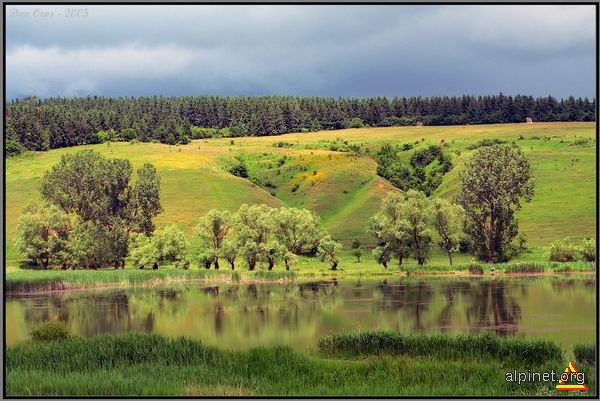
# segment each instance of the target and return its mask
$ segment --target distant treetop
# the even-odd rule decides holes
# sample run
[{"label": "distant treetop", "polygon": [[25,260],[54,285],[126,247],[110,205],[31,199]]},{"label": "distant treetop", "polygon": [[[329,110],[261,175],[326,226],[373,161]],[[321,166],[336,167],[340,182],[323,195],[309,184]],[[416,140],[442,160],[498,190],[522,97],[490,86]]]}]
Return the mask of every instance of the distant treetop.
[{"label": "distant treetop", "polygon": [[187,143],[191,139],[213,136],[261,136],[365,126],[379,126],[453,125],[527,122],[528,117],[538,122],[559,121],[595,121],[596,99],[570,97],[559,100],[552,97],[510,96],[500,94],[492,96],[418,97],[329,98],[319,97],[262,96],[256,97],[217,97],[213,96],[113,98],[107,97],[55,98],[44,99],[30,98],[13,100],[6,104],[6,128],[5,135],[8,153],[13,154],[25,150],[42,150],[110,141],[156,141],[168,144]]}]

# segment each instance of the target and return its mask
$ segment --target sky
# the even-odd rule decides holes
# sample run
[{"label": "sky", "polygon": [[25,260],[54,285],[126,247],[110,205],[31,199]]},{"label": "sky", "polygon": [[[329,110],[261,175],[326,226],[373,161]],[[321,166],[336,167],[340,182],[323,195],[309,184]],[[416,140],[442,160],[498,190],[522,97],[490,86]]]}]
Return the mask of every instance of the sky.
[{"label": "sky", "polygon": [[135,5],[29,6],[6,6],[6,94],[8,99],[30,96],[73,96],[286,95],[348,97],[385,96],[483,95],[503,93],[513,95],[594,97],[596,85],[595,8],[591,5],[415,6],[401,5],[370,6],[348,5],[335,6],[229,5]]}]

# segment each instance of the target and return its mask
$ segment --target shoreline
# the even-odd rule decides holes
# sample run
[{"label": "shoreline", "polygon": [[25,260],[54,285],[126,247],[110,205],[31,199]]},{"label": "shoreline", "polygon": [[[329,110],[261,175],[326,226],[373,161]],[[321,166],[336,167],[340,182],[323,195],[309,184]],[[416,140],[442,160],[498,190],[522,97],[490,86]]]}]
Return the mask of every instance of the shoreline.
[{"label": "shoreline", "polygon": [[[132,282],[126,279],[121,282],[93,282],[88,285],[87,283],[69,282],[69,276],[56,283],[56,279],[23,281],[16,291],[7,287],[11,280],[5,272],[5,295],[9,297],[13,296],[17,297],[38,294],[63,293],[81,291],[100,291],[116,289],[155,288],[168,285],[187,285],[195,283],[231,285],[304,283],[316,280],[340,281],[352,279],[357,280],[386,280],[390,278],[409,278],[413,276],[424,278],[450,278],[454,277],[479,279],[484,278],[490,278],[543,277],[595,276],[597,272],[593,270],[571,271],[525,272],[506,273],[499,271],[495,276],[488,273],[482,274],[474,274],[463,271],[408,272],[402,271],[377,274],[373,275],[339,274],[304,275],[295,273],[292,277],[263,278],[257,277],[241,277],[237,279],[231,279],[232,271],[212,277],[186,278],[169,277],[165,278],[150,278],[141,282]],[[21,289],[30,285],[31,289]],[[217,274],[212,270],[210,274]],[[38,289],[34,287],[39,283]],[[46,288],[49,287],[61,287],[59,288]]]}]

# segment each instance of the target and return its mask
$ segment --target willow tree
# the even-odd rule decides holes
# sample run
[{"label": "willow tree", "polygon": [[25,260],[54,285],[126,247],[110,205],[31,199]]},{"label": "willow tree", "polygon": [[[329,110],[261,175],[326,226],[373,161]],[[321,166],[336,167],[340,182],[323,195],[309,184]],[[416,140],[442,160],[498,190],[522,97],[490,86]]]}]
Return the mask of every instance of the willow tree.
[{"label": "willow tree", "polygon": [[154,230],[153,218],[162,211],[160,200],[160,181],[155,168],[149,163],[137,170],[136,184],[131,183],[133,171],[131,163],[126,159],[107,158],[94,151],[86,150],[63,155],[58,163],[48,170],[42,178],[40,188],[43,200],[66,213],[77,217],[77,223],[73,230],[78,232],[69,241],[71,258],[70,262],[75,266],[83,263],[89,267],[98,267],[114,262],[115,267],[123,266],[128,252],[128,240],[131,233],[143,233],[149,236]]},{"label": "willow tree", "polygon": [[520,209],[522,201],[529,202],[532,198],[534,191],[534,185],[531,175],[531,167],[529,162],[518,146],[514,145],[496,145],[482,148],[475,152],[471,160],[467,162],[464,171],[460,174],[461,188],[456,200],[465,210],[464,231],[471,238],[479,258],[488,262],[501,262],[509,260],[512,240],[518,235],[518,222],[515,216],[515,212]]},{"label": "willow tree", "polygon": [[458,251],[460,243],[460,238],[462,222],[462,217],[464,212],[461,206],[450,202],[444,199],[438,199],[433,202],[431,210],[431,216],[433,225],[439,236],[438,246],[447,252],[449,263],[452,267],[452,253]]},{"label": "willow tree", "polygon": [[403,210],[402,216],[399,222],[399,229],[408,239],[408,243],[412,253],[418,264],[422,266],[430,256],[432,237],[429,227],[430,213],[430,201],[422,191],[410,190],[406,192],[406,196],[402,210]]},{"label": "willow tree", "polygon": [[73,218],[55,206],[43,207],[31,202],[25,209],[19,220],[17,227],[17,232],[15,244],[20,253],[27,257],[32,265],[40,265],[46,269],[53,264],[63,264],[67,261],[69,237],[73,226],[75,222]]},{"label": "willow tree", "polygon": [[289,207],[281,207],[272,211],[273,234],[281,244],[285,246],[288,251],[297,255],[316,251],[320,238],[325,235],[324,231],[320,228],[320,218],[313,212],[309,210]]},{"label": "willow tree", "polygon": [[398,191],[392,191],[386,196],[380,209],[369,221],[367,230],[377,241],[377,246],[373,251],[373,255],[376,261],[385,267],[394,255],[398,260],[399,265],[402,265],[404,258],[410,255],[409,238],[406,232],[400,229],[400,222],[403,217],[403,208],[406,198],[405,193]]},{"label": "willow tree", "polygon": [[219,256],[221,255],[224,242],[231,228],[232,222],[232,217],[229,212],[215,209],[211,210],[203,217],[195,228],[195,232],[203,243],[204,247],[209,251],[213,258],[212,262],[215,269],[219,269]]},{"label": "willow tree", "polygon": [[236,226],[236,234],[239,240],[240,246],[240,254],[246,261],[250,270],[254,270],[257,263],[265,258],[265,253],[267,249],[266,245],[270,238],[273,228],[273,222],[272,215],[273,209],[268,206],[263,204],[257,205],[251,205],[243,204],[239,209],[237,213]]},{"label": "willow tree", "polygon": [[330,263],[331,269],[332,270],[336,271],[339,264],[339,254],[342,250],[342,244],[335,240],[329,235],[325,235],[320,241],[318,246],[317,255],[322,262]]}]

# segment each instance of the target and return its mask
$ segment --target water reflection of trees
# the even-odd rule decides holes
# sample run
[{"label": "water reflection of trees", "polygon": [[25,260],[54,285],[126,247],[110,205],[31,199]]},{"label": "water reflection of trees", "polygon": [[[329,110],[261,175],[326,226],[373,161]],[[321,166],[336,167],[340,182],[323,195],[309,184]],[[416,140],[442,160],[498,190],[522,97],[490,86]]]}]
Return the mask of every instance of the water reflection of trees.
[{"label": "water reflection of trees", "polygon": [[[332,281],[319,281],[281,285],[262,284],[179,287],[174,289],[130,290],[79,294],[75,296],[55,295],[22,299],[24,317],[30,328],[46,320],[57,319],[66,322],[75,334],[88,335],[133,331],[150,331],[161,330],[188,335],[210,333],[224,338],[237,339],[279,336],[283,333],[293,336],[297,333],[323,333],[347,327],[357,321],[366,322],[365,328],[379,327],[372,319],[379,319],[384,327],[391,322],[401,322],[403,327],[415,330],[437,329],[442,330],[458,329],[475,331],[492,330],[500,334],[515,333],[521,320],[521,307],[515,298],[522,294],[526,300],[529,281],[474,279],[460,278],[448,280],[425,280],[373,285],[345,285]],[[544,289],[553,292],[564,291],[574,286],[569,281],[544,283]],[[596,285],[594,279],[577,281],[576,290],[583,290]],[[372,317],[372,307],[386,313]],[[466,324],[466,328],[457,327],[457,323]]]},{"label": "water reflection of trees", "polygon": [[463,311],[459,311],[455,305],[459,296],[470,293],[472,287],[472,283],[468,281],[451,281],[441,286],[441,292],[445,299],[445,303],[439,315],[438,320],[439,327],[441,331],[446,331],[451,328],[453,319],[461,318],[457,314]]},{"label": "water reflection of trees", "polygon": [[129,296],[125,291],[107,294],[89,294],[84,297],[68,298],[61,295],[52,296],[43,300],[35,300],[25,307],[24,319],[29,327],[33,327],[47,320],[60,320],[70,326],[71,330],[84,336],[89,336],[104,333],[112,333],[132,331],[150,332],[154,330],[155,317],[152,311],[133,317],[130,308]]},{"label": "water reflection of trees", "polygon": [[308,298],[313,298],[335,296],[336,289],[338,286],[337,280],[332,280],[330,281],[325,280],[321,281],[309,282],[301,283],[298,285],[300,296],[305,299]]},{"label": "water reflection of trees", "polygon": [[[518,324],[521,318],[521,307],[514,298],[511,292],[512,288],[504,281],[496,280],[486,281],[477,281],[466,294],[469,304],[466,309],[467,320],[473,332],[482,329],[494,330],[497,334],[515,334],[518,329]],[[523,284],[519,287],[523,290]]]},{"label": "water reflection of trees", "polygon": [[431,286],[423,281],[416,283],[388,284],[387,281],[376,286],[382,297],[375,302],[375,307],[380,310],[402,310],[406,311],[407,315],[414,320],[414,330],[421,330],[425,328],[423,324],[423,318],[429,307],[434,295],[434,292]]},{"label": "water reflection of trees", "polygon": [[558,293],[564,293],[573,291],[577,291],[582,286],[588,288],[595,288],[596,284],[595,278],[588,278],[584,279],[576,278],[565,279],[561,278],[559,279],[555,279],[551,281],[551,285],[554,291]]},{"label": "water reflection of trees", "polygon": [[[502,280],[453,280],[447,282],[430,284],[423,281],[414,283],[408,282],[396,284],[385,283],[375,286],[381,297],[375,301],[375,306],[378,310],[387,311],[403,311],[413,324],[413,330],[422,330],[434,327],[425,327],[424,321],[427,315],[435,312],[430,310],[430,304],[436,300],[443,303],[440,312],[433,320],[441,331],[447,331],[453,328],[453,322],[462,320],[466,315],[467,324],[472,331],[478,331],[482,329],[492,330],[499,334],[516,333],[521,316],[521,307],[512,295],[515,291],[519,291],[526,295],[526,284],[515,284],[509,287]],[[459,299],[463,299],[463,303],[459,303]]]}]

